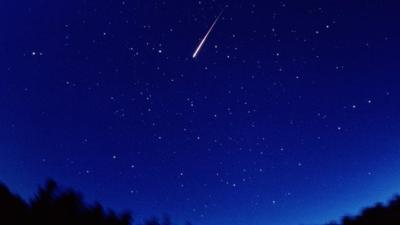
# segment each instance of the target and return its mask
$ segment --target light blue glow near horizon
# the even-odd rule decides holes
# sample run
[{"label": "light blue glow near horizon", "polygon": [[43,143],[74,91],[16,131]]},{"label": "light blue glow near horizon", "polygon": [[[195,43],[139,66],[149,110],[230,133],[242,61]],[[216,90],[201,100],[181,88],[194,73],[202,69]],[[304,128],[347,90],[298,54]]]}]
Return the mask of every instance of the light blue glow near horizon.
[{"label": "light blue glow near horizon", "polygon": [[[390,160],[370,174],[356,177],[345,187],[346,193],[334,192],[333,190],[340,190],[340,188],[334,188],[327,192],[323,202],[317,198],[313,198],[312,194],[309,196],[293,196],[294,198],[299,197],[303,200],[303,205],[297,205],[289,199],[286,206],[281,208],[279,200],[275,209],[270,205],[265,208],[265,214],[251,215],[251,210],[241,208],[238,205],[235,211],[243,213],[234,215],[219,215],[218,218],[210,218],[199,220],[192,220],[196,225],[229,224],[238,224],[253,221],[252,225],[259,225],[266,224],[261,221],[268,221],[268,225],[295,224],[321,224],[329,222],[333,220],[339,220],[346,215],[355,215],[361,212],[364,207],[369,207],[379,202],[386,204],[395,194],[400,193],[400,184],[398,181],[400,177],[400,167],[398,154],[390,155]],[[12,192],[16,193],[27,199],[32,197],[39,184],[44,181],[47,177],[43,175],[43,181],[35,180],[27,180],[37,171],[18,171],[16,167],[20,164],[4,158],[0,159],[1,181],[8,185]],[[189,219],[180,217],[179,213],[175,212],[170,213],[176,221],[184,222]],[[85,197],[89,196],[89,204],[96,200],[95,197],[82,190],[77,189],[78,192],[83,192]],[[107,202],[105,208],[114,207],[119,203]],[[142,211],[139,218],[147,218],[145,211]],[[4,149],[10,150],[10,148],[2,148],[4,153]],[[243,221],[239,222],[240,217]],[[313,190],[309,190],[310,194]]]}]

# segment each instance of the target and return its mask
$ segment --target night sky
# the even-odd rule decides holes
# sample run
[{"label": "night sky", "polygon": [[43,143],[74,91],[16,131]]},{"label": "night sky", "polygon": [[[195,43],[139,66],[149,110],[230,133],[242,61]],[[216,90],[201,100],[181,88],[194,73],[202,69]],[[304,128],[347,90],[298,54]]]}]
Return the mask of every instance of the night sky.
[{"label": "night sky", "polygon": [[[0,180],[27,199],[48,178],[53,178],[63,186],[73,188],[83,193],[88,202],[99,201],[106,207],[120,210],[131,210],[138,219],[169,212],[174,222],[181,224],[188,220],[197,225],[280,225],[324,223],[348,213],[357,213],[360,208],[387,199],[400,190],[400,36],[398,2],[377,0],[329,1],[202,0],[198,1],[158,0],[58,0],[1,0],[0,6]],[[222,9],[225,9],[196,58],[192,58],[194,51]]]}]

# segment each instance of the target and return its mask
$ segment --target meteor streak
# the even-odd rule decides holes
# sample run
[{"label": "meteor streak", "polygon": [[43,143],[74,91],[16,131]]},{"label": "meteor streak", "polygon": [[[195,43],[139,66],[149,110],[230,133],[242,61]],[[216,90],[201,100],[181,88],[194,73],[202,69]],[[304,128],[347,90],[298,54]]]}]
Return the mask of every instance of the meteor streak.
[{"label": "meteor streak", "polygon": [[203,38],[198,46],[192,56],[194,58],[196,58],[201,49],[205,43],[208,37],[212,31],[214,27],[220,18],[224,11],[223,9],[218,16],[214,21],[213,23],[206,34]]}]

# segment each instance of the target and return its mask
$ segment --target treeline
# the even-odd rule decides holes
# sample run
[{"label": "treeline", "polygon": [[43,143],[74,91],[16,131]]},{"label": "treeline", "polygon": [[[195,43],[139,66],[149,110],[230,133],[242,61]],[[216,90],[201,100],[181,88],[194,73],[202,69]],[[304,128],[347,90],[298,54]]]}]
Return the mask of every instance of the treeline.
[{"label": "treeline", "polygon": [[385,205],[381,203],[376,204],[375,206],[366,208],[362,210],[360,214],[356,216],[345,216],[340,223],[332,222],[326,225],[400,225],[400,196],[397,195]]},{"label": "treeline", "polygon": [[[9,225],[133,225],[133,219],[130,213],[117,214],[111,210],[106,210],[98,203],[91,205],[84,203],[80,194],[72,190],[61,190],[55,182],[51,180],[42,187],[40,187],[34,198],[28,201],[23,200],[21,197],[12,193],[5,185],[0,183],[0,224]],[[144,222],[144,225],[172,225],[171,221],[167,215],[161,222],[155,217]]]},{"label": "treeline", "polygon": [[[21,197],[12,193],[5,185],[0,183],[0,224],[9,225],[133,225],[133,219],[130,213],[117,214],[111,210],[106,210],[98,203],[92,205],[88,205],[82,201],[82,196],[73,190],[61,190],[55,182],[50,180],[44,186],[39,188],[34,198],[28,201],[23,200]],[[332,222],[325,225],[400,225],[400,196],[396,196],[385,205],[379,203],[372,207],[366,208],[359,215],[351,217],[349,216],[344,217],[340,223]],[[141,224],[146,225],[173,225],[168,216],[165,216],[161,221],[156,218],[150,219]]]}]

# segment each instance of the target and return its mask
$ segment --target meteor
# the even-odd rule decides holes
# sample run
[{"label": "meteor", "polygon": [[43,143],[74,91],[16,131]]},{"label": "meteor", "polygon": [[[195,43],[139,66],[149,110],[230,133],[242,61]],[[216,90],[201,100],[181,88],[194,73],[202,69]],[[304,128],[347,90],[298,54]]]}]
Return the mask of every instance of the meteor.
[{"label": "meteor", "polygon": [[205,43],[208,37],[212,31],[214,27],[220,18],[224,11],[223,9],[218,16],[214,21],[213,23],[206,34],[203,38],[200,43],[197,47],[192,56],[194,58],[196,58],[201,49]]}]

